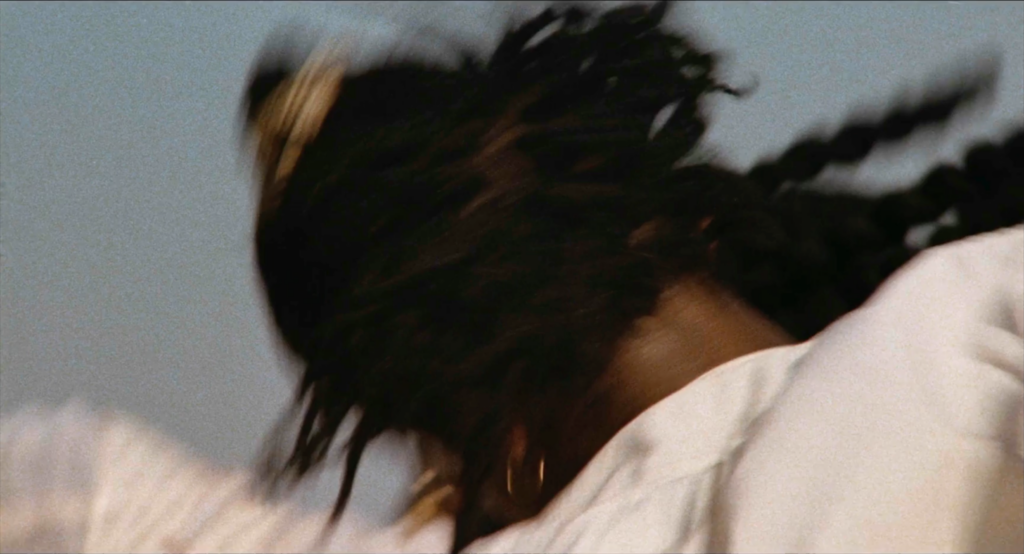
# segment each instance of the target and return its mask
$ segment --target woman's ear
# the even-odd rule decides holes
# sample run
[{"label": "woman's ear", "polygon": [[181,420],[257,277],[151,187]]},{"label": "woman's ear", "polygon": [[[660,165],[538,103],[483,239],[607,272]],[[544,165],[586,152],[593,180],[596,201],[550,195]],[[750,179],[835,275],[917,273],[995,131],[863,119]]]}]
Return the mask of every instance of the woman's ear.
[{"label": "woman's ear", "polygon": [[526,426],[520,423],[513,426],[506,440],[506,450],[508,453],[508,467],[517,466],[521,466],[525,460],[527,452],[529,437]]}]

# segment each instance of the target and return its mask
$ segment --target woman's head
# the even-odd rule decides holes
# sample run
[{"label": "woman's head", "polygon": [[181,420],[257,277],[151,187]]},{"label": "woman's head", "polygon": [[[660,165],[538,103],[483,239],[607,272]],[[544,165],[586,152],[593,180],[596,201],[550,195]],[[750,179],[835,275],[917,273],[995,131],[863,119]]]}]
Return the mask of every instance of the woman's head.
[{"label": "woman's head", "polygon": [[[618,339],[634,319],[649,312],[664,284],[681,273],[703,269],[705,244],[694,229],[710,196],[706,169],[672,176],[672,164],[693,148],[706,125],[699,114],[699,98],[722,88],[714,80],[714,58],[658,27],[666,5],[652,9],[633,7],[597,17],[574,8],[546,12],[506,37],[488,63],[469,62],[459,70],[397,63],[346,76],[318,131],[283,182],[275,182],[278,171],[268,171],[263,195],[280,195],[259,215],[257,257],[275,319],[288,345],[307,365],[303,387],[317,409],[305,441],[326,440],[353,404],[363,411],[358,437],[369,438],[388,428],[427,432],[470,459],[490,459],[502,427],[531,420],[600,373]],[[648,140],[654,115],[671,102],[677,107],[652,140]],[[663,192],[661,180],[692,180],[685,195]],[[562,25],[545,42],[523,49],[547,25]],[[315,461],[318,450],[302,449],[303,465]]]},{"label": "woman's head", "polygon": [[897,234],[914,220],[899,214],[892,230],[875,223],[872,202],[847,200],[781,201],[770,194],[782,181],[810,179],[831,160],[855,161],[877,142],[904,136],[919,124],[943,120],[971,91],[937,97],[879,123],[849,127],[829,141],[810,141],[746,176],[707,164],[678,165],[698,144],[706,125],[699,101],[711,93],[736,94],[715,79],[715,57],[662,24],[668,4],[628,6],[599,15],[577,7],[550,9],[508,33],[487,62],[469,56],[458,70],[400,61],[348,75],[328,57],[300,72],[283,64],[263,66],[251,83],[247,113],[260,138],[264,180],[256,236],[258,265],[277,328],[304,366],[298,401],[306,406],[299,437],[282,473],[300,477],[324,459],[345,416],[356,407],[362,416],[351,439],[339,509],[343,508],[364,445],[385,430],[410,430],[437,439],[460,459],[461,512],[487,502],[484,484],[505,466],[521,429],[540,444],[555,440],[551,424],[603,374],[633,322],[652,313],[661,293],[687,275],[709,275],[803,338],[854,306],[875,286],[850,272],[868,272],[910,256]]}]

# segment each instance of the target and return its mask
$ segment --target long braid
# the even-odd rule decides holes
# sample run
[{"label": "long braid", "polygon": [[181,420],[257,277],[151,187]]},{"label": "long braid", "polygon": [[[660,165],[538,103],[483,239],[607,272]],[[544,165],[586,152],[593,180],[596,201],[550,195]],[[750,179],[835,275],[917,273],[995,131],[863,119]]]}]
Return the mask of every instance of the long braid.
[{"label": "long braid", "polygon": [[[925,246],[930,246],[1024,222],[1024,174],[1022,168],[1021,136],[1024,131],[1019,130],[1000,144],[985,143],[970,148],[961,167],[943,164],[928,172],[920,181],[909,188],[873,199],[847,194],[831,194],[793,188],[774,197],[767,209],[775,215],[745,220],[739,230],[721,233],[718,249],[721,261],[716,265],[717,276],[797,337],[806,339],[865,301],[878,285],[919,251],[905,240],[910,227],[933,222],[952,210],[958,215],[956,224],[940,226]],[[950,98],[962,102],[969,94]]]},{"label": "long braid", "polygon": [[903,140],[916,131],[946,122],[954,112],[981,96],[991,93],[998,73],[994,68],[984,65],[974,76],[966,75],[956,82],[970,82],[968,87],[957,86],[947,91],[932,92],[921,101],[891,111],[878,121],[872,122],[865,117],[859,117],[847,123],[829,139],[807,138],[796,142],[774,160],[759,163],[748,172],[748,177],[760,184],[767,194],[775,193],[779,187],[788,182],[797,184],[807,182],[819,175],[827,166],[838,164],[850,164],[863,160],[878,146]]}]

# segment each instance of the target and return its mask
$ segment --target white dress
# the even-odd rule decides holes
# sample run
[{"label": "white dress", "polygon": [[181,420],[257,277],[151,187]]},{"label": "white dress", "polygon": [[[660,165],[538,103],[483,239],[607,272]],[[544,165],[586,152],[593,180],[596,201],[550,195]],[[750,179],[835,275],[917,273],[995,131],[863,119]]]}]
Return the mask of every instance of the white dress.
[{"label": "white dress", "polygon": [[[1024,226],[939,247],[922,254],[888,281],[866,304],[808,342],[757,352],[721,365],[650,408],[621,430],[538,517],[475,542],[470,552],[767,552],[1024,551]],[[325,517],[257,499],[248,492],[248,473],[214,468],[132,419],[72,405],[58,411],[26,411],[1,422],[0,455],[0,551],[131,552],[445,552],[450,545],[451,525],[442,520],[409,539],[399,527],[382,531],[363,528],[347,514],[339,531],[318,542]]]}]

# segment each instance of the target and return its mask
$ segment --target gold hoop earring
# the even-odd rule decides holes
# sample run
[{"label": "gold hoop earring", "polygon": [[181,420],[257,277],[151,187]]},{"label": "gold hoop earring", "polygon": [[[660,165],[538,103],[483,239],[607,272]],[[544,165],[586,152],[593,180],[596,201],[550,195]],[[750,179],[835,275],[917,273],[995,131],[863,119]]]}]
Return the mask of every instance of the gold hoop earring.
[{"label": "gold hoop earring", "polygon": [[[514,484],[513,474],[517,472],[513,468],[513,455],[511,451],[507,459],[506,470],[506,489],[508,494],[515,499],[518,495],[517,492],[522,492]],[[545,475],[545,458],[542,454],[537,466],[537,482],[532,493],[539,494],[543,487]]]}]

